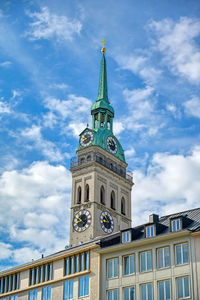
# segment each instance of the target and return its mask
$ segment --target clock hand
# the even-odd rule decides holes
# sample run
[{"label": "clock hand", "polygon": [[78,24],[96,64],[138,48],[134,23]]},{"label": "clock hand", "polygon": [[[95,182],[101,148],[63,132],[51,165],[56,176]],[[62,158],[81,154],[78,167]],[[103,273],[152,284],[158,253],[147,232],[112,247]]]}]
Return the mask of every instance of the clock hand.
[{"label": "clock hand", "polygon": [[82,220],[80,217],[76,216],[77,220],[79,220],[80,223]]}]

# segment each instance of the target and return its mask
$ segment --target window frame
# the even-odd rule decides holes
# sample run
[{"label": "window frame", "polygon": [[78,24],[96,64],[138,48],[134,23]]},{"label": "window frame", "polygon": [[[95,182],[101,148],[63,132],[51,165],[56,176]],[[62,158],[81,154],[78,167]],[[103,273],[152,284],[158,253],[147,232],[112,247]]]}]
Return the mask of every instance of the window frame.
[{"label": "window frame", "polygon": [[159,283],[157,284],[158,292],[158,300],[160,300],[160,291],[159,284],[162,282],[164,282],[164,300],[168,300],[166,298],[166,282],[168,282],[169,280],[170,286],[170,299],[172,299],[172,288],[171,279],[163,279],[165,280],[160,280],[156,283]]},{"label": "window frame", "polygon": [[153,286],[153,282],[148,282],[140,284],[140,299],[142,300],[142,286],[146,286],[146,290],[147,294],[146,292],[147,298],[144,300],[147,300],[149,296],[148,291],[148,285],[151,285],[152,296],[151,294],[152,298],[152,300],[154,299],[154,293]]},{"label": "window frame", "polygon": [[[186,240],[186,242],[178,243],[180,244],[175,244],[175,264],[176,266],[180,266],[184,265],[189,264],[189,244]],[[183,262],[183,245],[187,245],[187,258],[188,258],[187,262]],[[177,247],[180,246],[181,246],[181,263],[177,263]]]},{"label": "window frame", "polygon": [[[149,225],[148,224],[145,228],[145,237],[148,238],[154,237],[156,235],[155,232],[155,225],[153,224]],[[148,232],[149,228],[150,230],[148,234]],[[153,233],[152,231],[153,228]]]},{"label": "window frame", "polygon": [[[78,298],[89,296],[90,294],[89,285],[90,287],[90,279],[89,275],[84,275],[86,276],[80,276],[78,282]],[[80,279],[83,279],[83,295],[80,295]],[[87,290],[88,288],[88,294],[86,294],[86,278],[88,278],[88,285]]]},{"label": "window frame", "polygon": [[[171,263],[170,250],[170,246],[163,246],[165,247],[161,247],[156,249],[157,261],[157,269],[160,270],[164,269],[169,268],[171,267]],[[169,249],[169,265],[167,266],[165,266],[165,258],[164,249],[168,249],[167,248]],[[159,250],[163,250],[162,261],[164,266],[163,267],[159,267],[159,253],[158,255]]]},{"label": "window frame", "polygon": [[[178,218],[171,219],[171,232],[177,232],[181,230],[182,230],[182,221],[181,217],[176,217]],[[179,220],[179,229],[177,229],[177,223]],[[174,227],[173,223],[174,224],[175,222],[175,229]]]},{"label": "window frame", "polygon": [[134,291],[135,295],[133,296],[135,296],[134,299],[135,300],[136,300],[136,285],[131,285],[133,286],[127,286],[123,287],[123,299],[125,299],[125,290],[128,289],[129,291],[129,299],[127,300],[130,300],[130,292],[133,287],[134,289]]},{"label": "window frame", "polygon": [[[135,262],[136,258],[135,257],[135,253],[134,253],[127,255],[123,256],[122,260],[123,258],[123,276],[129,276],[136,273],[135,269],[136,265]],[[125,274],[125,259],[128,258],[129,258],[129,273]],[[132,257],[134,257],[133,262],[134,260],[134,264],[133,268],[134,266],[134,270],[131,274],[130,269],[131,271],[130,257],[134,256]]]},{"label": "window frame", "polygon": [[[176,299],[190,299],[191,297],[191,288],[190,277],[191,276],[188,275],[184,276],[176,277]],[[182,290],[184,295],[182,296],[184,297],[178,298],[178,280],[182,279],[180,280],[182,280],[182,284],[183,290]],[[189,296],[185,296],[185,287],[184,278],[188,278],[188,284]]]},{"label": "window frame", "polygon": [[[152,258],[153,260],[152,254],[152,250],[144,250],[146,251],[142,251],[139,253],[140,259],[140,271],[141,273],[148,272],[152,271],[153,269],[153,263]],[[146,268],[143,272],[142,269],[142,260],[141,262],[142,258],[142,254],[145,253],[146,255],[145,260]],[[148,267],[147,268],[148,264],[148,254],[146,253],[150,252],[151,254],[151,269],[147,269]]]},{"label": "window frame", "polygon": [[[63,300],[67,299],[68,300],[72,300],[74,297],[74,279],[68,279],[70,280],[66,280],[64,281],[63,296]],[[68,298],[70,297],[70,285],[72,282],[72,298]],[[67,297],[65,294],[67,293]],[[68,282],[68,287],[67,285]],[[67,292],[66,291],[67,288]]]},{"label": "window frame", "polygon": [[[126,231],[122,232],[122,243],[130,243],[131,241],[131,233],[129,229],[128,231]],[[127,238],[128,235],[128,240]],[[126,235],[126,239],[125,237]]]},{"label": "window frame", "polygon": [[[115,279],[119,277],[119,257],[115,257],[113,258],[107,259],[106,263],[107,267],[106,265],[107,275],[106,273],[107,277],[106,275],[107,279],[111,280],[109,279]],[[112,270],[112,275],[113,276],[109,277],[109,261],[113,261]],[[115,265],[114,261],[117,260],[117,276],[114,276],[115,270]]]},{"label": "window frame", "polygon": [[[109,299],[108,296],[109,298],[109,294],[110,292],[114,293],[112,292],[117,291],[117,299],[119,300],[119,288],[113,288],[115,289],[110,289],[106,291],[106,299],[108,300]],[[116,300],[114,298],[114,294],[110,297],[112,297],[112,300]]]}]

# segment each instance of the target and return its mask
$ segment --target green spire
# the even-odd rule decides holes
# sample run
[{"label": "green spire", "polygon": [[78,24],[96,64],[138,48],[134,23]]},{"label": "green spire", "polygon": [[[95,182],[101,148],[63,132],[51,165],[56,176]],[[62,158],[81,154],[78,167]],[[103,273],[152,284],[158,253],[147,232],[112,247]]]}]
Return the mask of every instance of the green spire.
[{"label": "green spire", "polygon": [[103,100],[107,102],[108,103],[109,103],[107,91],[107,75],[106,66],[106,62],[105,57],[103,52],[103,55],[101,61],[100,77],[99,84],[99,89],[98,94],[97,101],[101,101]]}]

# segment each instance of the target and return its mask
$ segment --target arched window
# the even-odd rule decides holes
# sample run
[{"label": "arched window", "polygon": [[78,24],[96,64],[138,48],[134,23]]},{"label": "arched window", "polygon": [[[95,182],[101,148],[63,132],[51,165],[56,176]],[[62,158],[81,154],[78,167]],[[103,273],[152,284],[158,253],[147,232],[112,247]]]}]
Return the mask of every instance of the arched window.
[{"label": "arched window", "polygon": [[98,128],[98,114],[95,114],[95,128]]},{"label": "arched window", "polygon": [[110,129],[110,116],[108,116],[107,119],[107,129]]},{"label": "arched window", "polygon": [[111,162],[110,167],[110,169],[113,170],[113,164]]},{"label": "arched window", "polygon": [[100,193],[100,203],[105,205],[105,190],[103,186],[101,186]]},{"label": "arched window", "polygon": [[88,155],[87,157],[87,161],[91,161],[91,155]]},{"label": "arched window", "polygon": [[111,193],[111,203],[110,207],[115,210],[115,194],[113,190]]},{"label": "arched window", "polygon": [[77,204],[80,204],[81,202],[81,188],[79,185],[78,189],[77,202]]},{"label": "arched window", "polygon": [[85,161],[85,158],[83,156],[81,159],[81,163],[82,165]]},{"label": "arched window", "polygon": [[104,127],[105,125],[105,115],[103,114],[101,114],[101,127]]},{"label": "arched window", "polygon": [[121,202],[121,212],[124,216],[125,214],[125,201],[124,197],[122,197]]},{"label": "arched window", "polygon": [[89,185],[87,184],[85,188],[85,202],[88,202],[89,200]]}]

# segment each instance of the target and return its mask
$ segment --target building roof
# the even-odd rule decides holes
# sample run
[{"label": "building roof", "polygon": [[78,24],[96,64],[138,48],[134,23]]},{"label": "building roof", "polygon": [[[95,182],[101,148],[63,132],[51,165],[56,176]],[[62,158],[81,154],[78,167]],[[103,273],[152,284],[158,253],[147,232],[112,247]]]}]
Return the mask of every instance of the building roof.
[{"label": "building roof", "polygon": [[154,214],[149,216],[149,222],[141,225],[118,232],[112,236],[108,236],[100,240],[100,247],[103,248],[108,247],[122,243],[122,233],[125,231],[131,231],[131,241],[135,241],[139,240],[146,239],[146,235],[145,228],[149,225],[155,225],[155,236],[158,236],[170,234],[174,234],[171,229],[171,222],[172,220],[180,218],[181,222],[181,228],[178,232],[184,231],[195,232],[200,231],[200,208],[195,208],[197,209],[193,209],[164,216],[160,217]]}]

